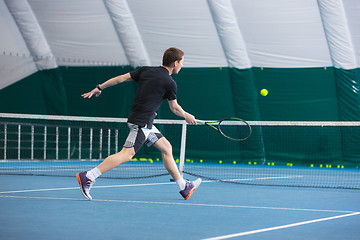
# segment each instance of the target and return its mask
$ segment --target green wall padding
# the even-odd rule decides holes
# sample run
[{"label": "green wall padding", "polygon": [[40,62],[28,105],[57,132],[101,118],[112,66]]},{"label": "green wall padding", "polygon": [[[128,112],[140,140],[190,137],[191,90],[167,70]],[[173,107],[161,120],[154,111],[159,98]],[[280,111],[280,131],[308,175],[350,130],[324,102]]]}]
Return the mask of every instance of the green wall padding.
[{"label": "green wall padding", "polygon": [[13,113],[40,114],[45,114],[68,115],[68,105],[66,99],[66,93],[63,84],[63,80],[59,69],[51,69],[37,72],[5,88],[0,91],[0,112]]},{"label": "green wall padding", "polygon": [[[339,113],[339,120],[344,121],[359,121],[360,119],[360,69],[347,70],[334,68],[337,90]],[[342,135],[351,135],[351,138],[342,138],[341,142],[343,157],[344,161],[349,162],[355,164],[359,162],[360,156],[360,148],[356,147],[360,141],[360,136],[353,132],[352,128],[342,128],[341,131]]]},{"label": "green wall padding", "polygon": [[38,76],[41,73],[37,72],[5,88],[0,91],[0,111],[7,113],[29,113],[46,114],[47,111],[45,102],[44,97],[42,93],[42,84]]},{"label": "green wall padding", "polygon": [[82,94],[90,91],[95,88],[98,84],[102,83],[111,78],[128,72],[134,69],[128,66],[129,67],[61,67],[60,69],[64,80],[64,84],[67,94],[67,98],[69,106],[69,114],[76,116],[90,116],[113,117],[127,117],[130,112],[133,100],[135,96],[136,86],[134,82],[127,82],[113,86],[104,90],[100,96],[89,99],[85,99],[81,97]]},{"label": "green wall padding", "polygon": [[334,68],[335,75],[338,101],[339,111],[339,120],[344,121],[360,121],[360,69],[356,69],[348,70]]},{"label": "green wall padding", "polygon": [[[256,87],[257,101],[259,106],[260,120],[329,121],[339,120],[339,113],[344,117],[350,111],[340,103],[338,108],[336,79],[354,74],[358,80],[359,70],[349,72],[336,70],[336,77],[333,68],[282,69],[266,68],[253,68],[249,70],[241,70],[225,68],[183,68],[178,75],[172,75],[178,86],[178,101],[185,110],[193,114],[199,119],[219,119],[227,117],[237,116],[249,120],[253,120],[258,118],[251,91],[251,77]],[[57,112],[61,114],[66,112],[66,107],[58,107],[58,103],[67,104],[68,114],[73,115],[119,117],[127,117],[130,112],[136,89],[136,83],[130,82],[120,84],[104,90],[101,97],[92,99],[82,99],[81,94],[91,90],[99,83],[103,82],[112,77],[129,72],[134,68],[128,67],[60,67],[61,76],[58,72],[38,72],[0,91],[0,100],[7,103],[0,106],[0,112],[34,113],[47,114]],[[180,119],[170,111],[166,101],[159,111],[159,118]],[[269,93],[267,97],[260,96],[259,91],[264,88],[268,89]],[[348,103],[358,107],[356,98]],[[63,81],[65,93],[62,92],[61,81]],[[60,79],[61,80],[51,80],[44,83],[44,79]],[[353,115],[360,113],[355,109]],[[25,98],[31,94],[31,98]]]},{"label": "green wall padding", "polygon": [[[178,88],[177,101],[184,109],[186,111],[194,115],[198,119],[213,120],[234,116],[234,109],[230,78],[228,68],[183,68],[178,75],[173,74],[172,77],[176,81]],[[165,101],[159,112],[159,117],[166,119],[179,119],[179,117],[175,116],[169,109],[168,105]]]},{"label": "green wall padding", "polygon": [[260,115],[258,105],[258,100],[257,98],[255,82],[252,69],[242,69],[230,68],[230,77],[235,114],[235,116],[243,119],[248,120],[256,121],[260,120]]},{"label": "green wall padding", "polygon": [[[233,102],[234,106],[235,116],[236,117],[249,121],[260,121],[260,116],[258,102],[254,77],[252,69],[242,69],[230,68],[230,78],[232,90]],[[239,145],[238,148],[242,148],[242,156],[246,156],[245,161],[248,161],[248,159],[255,159],[255,161],[262,159],[263,163],[265,160],[265,152],[263,138],[262,128],[259,126],[253,126],[252,129],[251,144],[247,144],[244,142],[239,142],[235,144]],[[243,148],[243,146],[245,145],[248,147]]]},{"label": "green wall padding", "polygon": [[[81,94],[92,90],[97,84],[102,83],[111,78],[128,72],[134,69],[129,67],[61,67],[61,70],[67,94],[69,105],[69,111],[71,115],[93,116],[122,117],[126,118],[130,112],[136,90],[136,82],[130,82],[123,83],[104,90],[100,97],[89,99],[82,99]],[[211,68],[207,68],[205,72],[203,68],[185,68],[177,75],[172,75],[178,86],[178,103],[187,111],[193,114],[199,119],[217,119],[234,116],[234,110],[228,69]],[[169,119],[181,119],[170,111],[168,104],[166,100],[158,112],[158,118]]]},{"label": "green wall padding", "polygon": [[[173,76],[178,86],[178,101],[185,110],[195,115],[195,118],[209,120],[236,116],[249,120],[276,121],[360,121],[359,69],[345,70],[331,68],[282,69],[255,68],[242,70],[226,68],[183,68],[179,74]],[[130,112],[136,89],[136,83],[132,82],[123,83],[105,90],[99,98],[83,99],[81,94],[91,90],[98,84],[118,75],[133,71],[132,67],[62,67],[58,69],[38,72],[0,91],[0,112],[71,115],[82,116],[127,117]],[[252,138],[241,144],[224,141],[215,131],[204,137],[197,131],[201,131],[199,126],[190,126],[188,134],[187,153],[195,158],[206,158],[233,162],[231,148],[237,149],[237,160],[244,163],[248,161],[259,163],[277,161],[282,164],[292,161],[301,164],[315,164],[344,162],[357,167],[360,151],[357,147],[360,140],[359,135],[350,136],[352,130],[344,128],[327,130],[322,128],[315,128],[317,134],[310,139],[308,130],[303,133],[290,131],[287,136],[283,136],[288,130],[282,129],[272,132],[267,129],[255,129]],[[166,101],[159,111],[159,119],[180,119],[170,111]],[[269,95],[264,97],[258,93],[264,88],[268,89]],[[218,145],[209,149],[210,143],[218,138]],[[288,139],[279,143],[279,138]],[[124,135],[118,140],[123,141]]]},{"label": "green wall padding", "polygon": [[66,93],[61,73],[59,68],[54,69],[39,71],[39,75],[42,87],[45,105],[47,110],[47,114],[54,115],[68,115],[68,107]]},{"label": "green wall padding", "polygon": [[[339,120],[338,113],[337,97],[334,72],[334,68],[298,68],[294,69],[274,68],[253,68],[254,77],[258,95],[261,120],[268,121],[335,121]],[[260,89],[267,89],[269,92],[266,97],[260,96]]]}]

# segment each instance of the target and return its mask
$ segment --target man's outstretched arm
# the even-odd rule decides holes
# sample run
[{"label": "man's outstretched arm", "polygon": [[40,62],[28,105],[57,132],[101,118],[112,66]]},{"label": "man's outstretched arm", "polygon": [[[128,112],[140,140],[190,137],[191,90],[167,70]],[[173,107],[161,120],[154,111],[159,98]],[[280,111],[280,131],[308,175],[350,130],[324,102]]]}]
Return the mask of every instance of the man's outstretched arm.
[{"label": "man's outstretched arm", "polygon": [[109,87],[126,81],[132,81],[130,73],[125,73],[127,74],[120,75],[116,77],[112,78],[101,84],[100,84],[91,91],[83,94],[81,96],[84,98],[90,98],[94,95],[97,97],[101,94],[102,90]]},{"label": "man's outstretched arm", "polygon": [[183,117],[187,123],[192,124],[197,124],[197,122],[194,116],[193,115],[188,113],[184,111],[182,107],[178,104],[176,99],[174,100],[170,100],[169,103],[170,108],[172,112],[178,116]]}]

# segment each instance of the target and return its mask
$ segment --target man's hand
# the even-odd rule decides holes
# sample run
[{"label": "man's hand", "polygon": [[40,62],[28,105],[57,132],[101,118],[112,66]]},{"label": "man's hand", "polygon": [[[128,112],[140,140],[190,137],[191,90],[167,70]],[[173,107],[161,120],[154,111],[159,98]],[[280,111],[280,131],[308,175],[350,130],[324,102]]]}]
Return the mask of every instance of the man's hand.
[{"label": "man's hand", "polygon": [[97,98],[101,93],[103,91],[100,91],[97,87],[95,88],[91,91],[87,93],[82,94],[81,96],[84,98],[91,98],[94,94]]},{"label": "man's hand", "polygon": [[185,121],[189,124],[195,124],[196,126],[197,122],[195,118],[192,114],[186,113],[185,114]]},{"label": "man's hand", "polygon": [[188,113],[184,111],[180,105],[178,104],[176,99],[169,101],[169,105],[172,112],[178,116],[183,117],[188,124],[197,124],[197,121],[193,115]]}]

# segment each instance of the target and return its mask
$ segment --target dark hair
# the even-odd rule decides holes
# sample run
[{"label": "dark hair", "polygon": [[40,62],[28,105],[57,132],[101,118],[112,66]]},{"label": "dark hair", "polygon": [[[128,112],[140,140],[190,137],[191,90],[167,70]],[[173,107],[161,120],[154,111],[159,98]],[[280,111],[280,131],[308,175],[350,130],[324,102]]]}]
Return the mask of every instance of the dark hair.
[{"label": "dark hair", "polygon": [[168,48],[164,53],[163,58],[163,66],[170,66],[173,62],[178,61],[179,61],[183,58],[184,54],[185,53],[181,50],[177,48],[173,47],[170,47],[172,48]]}]

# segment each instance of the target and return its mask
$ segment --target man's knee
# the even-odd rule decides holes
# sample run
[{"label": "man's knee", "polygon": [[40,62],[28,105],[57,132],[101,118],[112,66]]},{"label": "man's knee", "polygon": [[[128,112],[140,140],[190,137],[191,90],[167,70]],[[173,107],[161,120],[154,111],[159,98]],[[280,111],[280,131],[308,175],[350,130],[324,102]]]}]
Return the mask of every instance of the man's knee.
[{"label": "man's knee", "polygon": [[162,153],[167,154],[172,154],[172,146],[171,144],[168,140],[164,139],[167,141],[164,141],[163,146]]},{"label": "man's knee", "polygon": [[119,154],[123,154],[125,156],[130,160],[134,157],[135,153],[135,151],[134,147],[126,148],[128,147],[123,147],[123,148],[120,152]]},{"label": "man's knee", "polygon": [[164,154],[172,154],[172,146],[170,142],[164,137],[160,138],[154,145],[156,147]]}]

